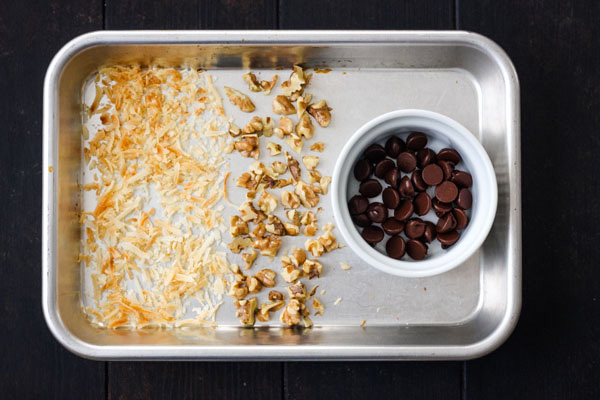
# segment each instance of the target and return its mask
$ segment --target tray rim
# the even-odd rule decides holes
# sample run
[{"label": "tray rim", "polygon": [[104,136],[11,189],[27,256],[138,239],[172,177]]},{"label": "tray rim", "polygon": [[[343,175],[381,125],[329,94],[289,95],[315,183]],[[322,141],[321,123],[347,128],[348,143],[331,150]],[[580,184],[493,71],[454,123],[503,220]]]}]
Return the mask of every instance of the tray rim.
[{"label": "tray rim", "polygon": [[477,358],[489,353],[505,342],[516,326],[521,308],[522,253],[521,198],[520,111],[519,81],[513,64],[502,48],[491,40],[479,34],[466,31],[279,31],[272,30],[238,31],[209,30],[204,31],[97,31],[80,35],[63,46],[57,53],[49,65],[44,82],[43,107],[43,172],[57,164],[57,91],[62,71],[71,59],[85,49],[101,45],[156,44],[189,44],[193,43],[242,45],[267,43],[290,44],[313,44],[326,43],[349,44],[365,42],[374,43],[456,43],[477,48],[495,61],[503,76],[507,93],[506,115],[508,141],[515,162],[509,167],[516,179],[509,184],[510,208],[508,235],[513,244],[507,258],[506,310],[501,321],[493,332],[482,340],[468,345],[425,346],[397,345],[350,346],[310,345],[287,346],[277,345],[196,346],[135,345],[111,346],[92,345],[75,337],[62,322],[57,308],[57,200],[58,190],[56,173],[43,173],[42,226],[42,305],[45,321],[53,335],[66,349],[81,357],[98,360],[356,360],[453,360]]}]

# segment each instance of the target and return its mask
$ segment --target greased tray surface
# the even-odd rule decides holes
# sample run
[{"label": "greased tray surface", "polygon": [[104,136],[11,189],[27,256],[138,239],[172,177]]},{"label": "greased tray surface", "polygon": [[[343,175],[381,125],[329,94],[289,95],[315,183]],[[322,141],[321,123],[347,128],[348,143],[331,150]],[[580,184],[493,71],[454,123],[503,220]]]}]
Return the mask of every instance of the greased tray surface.
[{"label": "greased tray surface", "polygon": [[[45,177],[44,220],[44,307],[50,328],[61,342],[77,353],[94,358],[205,358],[355,358],[466,358],[483,354],[501,343],[514,327],[520,306],[520,198],[518,84],[510,62],[498,47],[480,36],[462,32],[302,32],[167,32],[118,34],[109,32],[89,34],[74,40],[61,51],[50,66],[45,87],[45,163],[55,169]],[[332,123],[327,129],[318,129],[313,140],[327,143],[318,170],[331,176],[338,152],[355,130],[369,120],[390,110],[420,108],[442,113],[464,125],[480,139],[495,166],[499,187],[499,204],[495,225],[481,250],[459,267],[447,273],[430,278],[410,279],[386,275],[361,262],[348,246],[320,257],[326,272],[317,282],[327,294],[320,296],[326,309],[324,316],[314,318],[315,329],[295,332],[278,328],[241,329],[231,302],[227,300],[216,316],[220,327],[190,330],[145,332],[114,332],[89,326],[75,305],[83,300],[77,294],[87,275],[67,257],[78,228],[69,225],[69,211],[76,211],[78,194],[71,181],[82,167],[74,148],[82,143],[76,132],[66,135],[64,126],[77,129],[65,120],[78,117],[81,96],[77,100],[67,97],[68,90],[82,90],[89,75],[105,64],[135,62],[174,66],[187,65],[206,68],[216,79],[214,85],[244,88],[242,73],[250,69],[268,79],[276,72],[283,78],[290,72],[274,70],[300,62],[308,67],[332,68],[328,74],[315,74],[308,90],[318,99],[324,98],[334,109]],[[257,108],[255,115],[270,115],[272,96],[252,95]],[[319,216],[319,223],[334,222],[329,195],[320,202],[324,210]],[[226,111],[242,126],[249,117],[225,102]],[[246,172],[251,160],[232,164],[232,178]],[[244,193],[230,186],[230,199],[239,204]],[[301,244],[304,238],[284,242],[284,249]],[[261,159],[269,159],[265,139],[261,143]],[[340,260],[352,266],[350,272],[339,269]],[[234,210],[226,207],[225,218]],[[358,326],[364,320],[368,321],[363,329]]]}]

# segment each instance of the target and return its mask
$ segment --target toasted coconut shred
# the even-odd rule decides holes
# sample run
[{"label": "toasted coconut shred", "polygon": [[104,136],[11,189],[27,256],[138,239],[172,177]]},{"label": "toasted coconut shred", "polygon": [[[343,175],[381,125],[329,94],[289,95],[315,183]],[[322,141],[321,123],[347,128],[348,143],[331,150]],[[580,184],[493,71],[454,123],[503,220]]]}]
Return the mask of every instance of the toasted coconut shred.
[{"label": "toasted coconut shred", "polygon": [[[226,166],[225,151],[231,139],[227,133],[230,120],[225,114],[222,99],[209,74],[192,69],[180,70],[165,68],[112,67],[100,70],[95,79],[95,95],[90,105],[85,107],[84,145],[82,154],[87,182],[83,189],[93,195],[86,198],[81,216],[82,232],[81,261],[91,273],[84,308],[92,323],[111,328],[179,327],[215,324],[215,316],[227,288],[230,270],[225,253],[217,250],[227,229],[222,214],[226,192]],[[89,128],[92,121],[97,123],[96,129]]]}]

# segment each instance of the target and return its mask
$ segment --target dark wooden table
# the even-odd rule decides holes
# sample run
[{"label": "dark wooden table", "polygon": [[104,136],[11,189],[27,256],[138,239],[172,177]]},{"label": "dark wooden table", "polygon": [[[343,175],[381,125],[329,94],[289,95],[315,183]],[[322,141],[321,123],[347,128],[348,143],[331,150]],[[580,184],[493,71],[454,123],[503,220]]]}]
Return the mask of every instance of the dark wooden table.
[{"label": "dark wooden table", "polygon": [[[0,360],[4,366],[0,375],[0,398],[13,399],[41,398],[78,399],[128,398],[241,398],[344,399],[348,398],[457,399],[600,399],[600,245],[600,159],[600,0],[412,0],[371,2],[363,0],[211,0],[159,1],[139,0],[51,1],[7,0],[0,5],[0,205]],[[105,29],[259,29],[462,29],[483,33],[500,44],[514,61],[521,81],[522,115],[523,249],[523,309],[517,329],[507,343],[486,358],[466,362],[296,363],[165,363],[93,362],[71,355],[54,340],[44,324],[40,298],[41,227],[42,83],[50,59],[66,41],[84,32]]]}]

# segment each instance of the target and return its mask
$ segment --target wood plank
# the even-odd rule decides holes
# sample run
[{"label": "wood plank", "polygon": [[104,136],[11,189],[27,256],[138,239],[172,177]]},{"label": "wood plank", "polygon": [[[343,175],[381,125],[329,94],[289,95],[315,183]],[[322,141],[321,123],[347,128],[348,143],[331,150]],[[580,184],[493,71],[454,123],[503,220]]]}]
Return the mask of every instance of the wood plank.
[{"label": "wood plank", "polygon": [[102,7],[100,2],[86,3],[73,0],[52,1],[33,4],[26,2],[3,2],[0,17],[0,113],[2,120],[0,155],[0,190],[2,201],[0,212],[0,263],[2,274],[0,281],[0,302],[2,309],[0,316],[0,331],[2,335],[0,358],[5,366],[0,377],[1,397],[6,399],[55,398],[63,399],[72,398],[100,399],[105,397],[105,363],[88,361],[70,354],[54,339],[46,326],[41,309],[41,265],[42,133],[42,90],[45,71],[52,57],[67,41],[82,33],[102,28]]},{"label": "wood plank", "polygon": [[597,161],[600,148],[600,56],[597,43],[600,33],[600,1],[526,0],[494,1],[460,0],[459,28],[479,32],[496,41],[505,49],[514,62],[521,81],[522,112],[523,268],[523,308],[519,324],[511,339],[502,347],[488,357],[467,363],[467,398],[480,399],[516,398],[575,399],[600,399],[600,340],[600,301],[598,287],[600,280],[600,249],[597,244],[600,215],[600,185],[600,172]]}]

